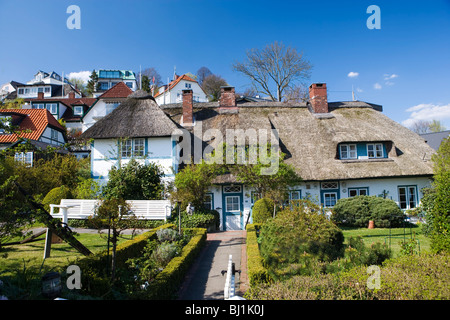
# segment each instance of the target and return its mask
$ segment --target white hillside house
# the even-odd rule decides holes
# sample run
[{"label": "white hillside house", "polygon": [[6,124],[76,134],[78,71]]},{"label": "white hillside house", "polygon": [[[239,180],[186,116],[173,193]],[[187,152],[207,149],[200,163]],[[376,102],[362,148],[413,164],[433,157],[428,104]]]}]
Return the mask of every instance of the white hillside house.
[{"label": "white hillside house", "polygon": [[198,82],[186,75],[180,76],[176,75],[176,79],[172,81],[168,84],[161,87],[158,93],[154,94],[154,97],[158,105],[162,105],[174,103],[178,103],[182,102],[182,97],[183,93],[182,91],[187,89],[192,90],[194,102],[208,102],[208,100],[205,93],[198,83]]}]

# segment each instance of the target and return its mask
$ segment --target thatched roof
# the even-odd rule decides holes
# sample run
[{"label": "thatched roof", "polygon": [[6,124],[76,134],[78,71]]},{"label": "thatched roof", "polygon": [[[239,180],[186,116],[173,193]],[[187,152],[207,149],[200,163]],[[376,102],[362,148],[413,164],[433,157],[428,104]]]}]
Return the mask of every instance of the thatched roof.
[{"label": "thatched roof", "polygon": [[[212,128],[220,130],[225,137],[226,129],[270,129],[275,128],[279,132],[281,150],[287,155],[286,162],[292,164],[304,180],[329,180],[408,176],[425,176],[432,175],[432,167],[430,159],[434,150],[428,146],[421,137],[383,114],[381,106],[358,101],[329,103],[330,113],[325,117],[312,113],[306,103],[296,103],[264,102],[243,102],[238,104],[239,109],[238,113],[228,114],[219,113],[218,103],[194,103],[194,115],[197,127],[201,120],[202,132]],[[344,160],[338,159],[338,144],[345,142],[384,142],[388,149],[389,159]],[[182,111],[181,104],[168,104],[160,107],[176,122],[180,123]]]},{"label": "thatched roof", "polygon": [[101,119],[83,133],[83,137],[88,139],[92,138],[97,139],[120,138],[147,137],[171,136],[173,132],[178,127],[157,105],[153,97],[144,91],[138,90],[132,94],[114,110],[109,114]]}]

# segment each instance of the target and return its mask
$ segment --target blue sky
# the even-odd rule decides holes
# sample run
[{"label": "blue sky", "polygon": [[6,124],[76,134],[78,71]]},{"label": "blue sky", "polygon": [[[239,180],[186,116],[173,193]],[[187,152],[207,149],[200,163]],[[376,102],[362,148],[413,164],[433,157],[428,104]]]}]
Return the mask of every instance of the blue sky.
[{"label": "blue sky", "polygon": [[[313,66],[311,77],[306,83],[327,82],[329,101],[351,100],[352,85],[359,100],[383,105],[384,113],[396,121],[407,125],[416,119],[438,119],[450,130],[450,0],[412,1],[293,1],[177,0],[145,1],[67,0],[18,1],[0,0],[0,25],[2,32],[2,48],[0,52],[0,84],[12,80],[28,82],[38,70],[53,71],[66,74],[102,68],[139,70],[139,68],[154,67],[161,74],[163,81],[172,76],[175,65],[178,74],[194,73],[204,65],[242,92],[251,83],[245,77],[232,71],[232,62],[244,60],[246,49],[261,48],[276,40],[301,50]],[[81,29],[67,29],[66,22],[70,15],[66,11],[69,5],[79,5],[81,12]],[[381,29],[367,29],[366,22],[370,15],[365,11],[372,4],[379,6],[381,13]]]}]

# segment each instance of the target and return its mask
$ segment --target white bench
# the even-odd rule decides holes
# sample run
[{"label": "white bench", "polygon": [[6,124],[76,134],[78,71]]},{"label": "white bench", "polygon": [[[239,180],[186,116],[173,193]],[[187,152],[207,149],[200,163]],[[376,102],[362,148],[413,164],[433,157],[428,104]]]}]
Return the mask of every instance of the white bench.
[{"label": "white bench", "polygon": [[[89,217],[94,215],[96,205],[100,204],[99,200],[71,199],[62,199],[60,204],[50,204],[50,215],[55,218],[62,218],[63,222],[67,224],[68,219],[86,219]],[[165,220],[170,217],[172,208],[169,200],[127,200],[126,202],[130,205],[130,209],[138,219],[151,220]],[[59,212],[55,212],[54,208],[60,208]]]}]

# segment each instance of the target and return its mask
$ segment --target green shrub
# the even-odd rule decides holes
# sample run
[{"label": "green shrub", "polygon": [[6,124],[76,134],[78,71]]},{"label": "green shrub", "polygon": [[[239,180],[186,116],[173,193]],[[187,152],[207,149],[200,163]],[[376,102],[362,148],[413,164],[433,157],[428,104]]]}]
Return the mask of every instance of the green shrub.
[{"label": "green shrub", "polygon": [[306,263],[312,259],[316,259],[320,261],[331,261],[343,256],[344,252],[344,237],[342,231],[332,222],[327,219],[324,215],[320,213],[319,207],[304,199],[301,204],[290,209],[286,209],[281,212],[274,218],[268,221],[262,226],[260,235],[261,241],[260,250],[265,262],[271,270],[276,271],[289,265],[298,263],[302,264]]},{"label": "green shrub", "polygon": [[60,204],[62,198],[63,199],[72,199],[73,197],[72,193],[69,187],[62,185],[62,186],[54,188],[47,193],[42,202],[43,205],[45,209],[49,211],[50,209],[50,204]]},{"label": "green shrub", "polygon": [[247,262],[248,276],[250,288],[251,288],[261,283],[266,283],[270,282],[270,277],[267,269],[263,265],[263,260],[260,254],[259,246],[257,236],[257,229],[259,229],[259,225],[254,224],[250,224],[246,226],[247,235],[246,240]]},{"label": "green shrub", "polygon": [[367,227],[370,220],[374,221],[375,227],[380,227],[384,228],[391,227],[398,227],[402,226],[405,217],[402,211],[393,200],[383,198],[374,196],[358,196],[354,197],[339,199],[333,209],[332,220],[338,224],[341,225],[353,227]]},{"label": "green shrub", "polygon": [[446,300],[450,299],[450,279],[449,272],[450,254],[426,254],[406,256],[400,258],[387,260],[380,268],[380,289],[370,289],[367,284],[373,274],[368,272],[367,266],[359,266],[347,271],[336,274],[328,274],[313,276],[296,276],[286,281],[267,284],[261,284],[253,288],[246,297],[247,299],[262,300]]},{"label": "green shrub", "polygon": [[346,250],[346,257],[352,265],[380,265],[387,259],[391,258],[392,254],[390,249],[386,244],[382,244],[378,242],[373,244],[369,247],[366,247],[362,238],[359,236],[355,238],[351,236],[348,240],[348,247]]},{"label": "green shrub", "polygon": [[254,205],[252,210],[253,222],[253,223],[257,224],[261,224],[266,222],[267,220],[272,218],[273,217],[274,209],[274,201],[269,198],[262,198],[258,200],[257,200]]}]

